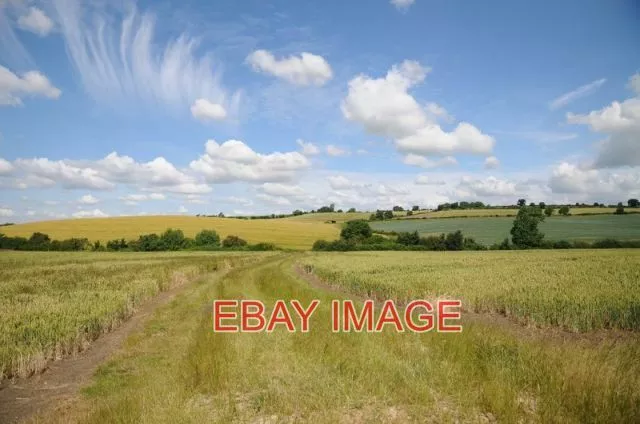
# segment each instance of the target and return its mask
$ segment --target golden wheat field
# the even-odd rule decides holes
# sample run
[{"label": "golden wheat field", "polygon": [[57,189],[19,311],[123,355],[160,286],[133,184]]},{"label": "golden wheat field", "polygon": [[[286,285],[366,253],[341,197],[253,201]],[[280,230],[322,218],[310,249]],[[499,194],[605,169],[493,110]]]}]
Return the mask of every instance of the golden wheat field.
[{"label": "golden wheat field", "polygon": [[75,237],[104,242],[109,240],[123,238],[129,240],[137,239],[141,234],[155,233],[160,234],[168,228],[180,229],[189,237],[194,237],[196,233],[204,229],[215,229],[223,238],[229,235],[236,235],[245,239],[250,243],[269,242],[282,248],[299,249],[309,249],[317,239],[337,239],[340,231],[338,226],[322,222],[286,219],[244,220],[244,219],[184,216],[146,216],[142,217],[123,217],[79,219],[47,221],[28,223],[3,227],[0,231],[8,236],[19,236],[28,237],[35,232],[47,233],[51,238],[60,240]]}]

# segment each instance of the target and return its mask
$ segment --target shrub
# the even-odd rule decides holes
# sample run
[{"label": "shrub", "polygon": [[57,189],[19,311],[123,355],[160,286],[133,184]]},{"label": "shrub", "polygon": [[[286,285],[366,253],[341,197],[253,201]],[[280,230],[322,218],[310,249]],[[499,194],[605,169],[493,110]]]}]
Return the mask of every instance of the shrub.
[{"label": "shrub", "polygon": [[454,233],[448,233],[445,240],[446,250],[450,250],[455,251],[463,250],[464,246],[464,238],[461,231],[459,230]]},{"label": "shrub", "polygon": [[220,237],[218,233],[214,230],[202,230],[196,235],[195,240],[195,246],[220,246]]},{"label": "shrub", "polygon": [[346,223],[340,234],[340,238],[347,240],[362,240],[371,237],[372,231],[370,225],[364,220],[354,220],[346,222]]},{"label": "shrub", "polygon": [[185,247],[185,237],[183,231],[179,229],[173,229],[169,228],[162,234],[160,238],[160,242],[162,245],[162,250],[167,250],[174,251],[179,250]]},{"label": "shrub", "polygon": [[223,247],[228,248],[234,248],[243,247],[247,245],[247,241],[237,236],[233,235],[229,235],[223,240],[222,245]]},{"label": "shrub", "polygon": [[46,234],[38,232],[34,232],[28,241],[27,246],[28,250],[33,250],[42,251],[49,250],[51,241],[50,237]]},{"label": "shrub", "polygon": [[273,251],[277,249],[275,244],[271,243],[266,243],[262,242],[264,243],[258,243],[254,245],[249,245],[249,250],[254,251]]},{"label": "shrub", "polygon": [[420,237],[418,231],[413,231],[415,232],[403,232],[398,234],[397,239],[397,243],[408,246],[419,245],[420,243]]},{"label": "shrub", "polygon": [[512,236],[512,241],[515,246],[519,248],[530,248],[539,247],[542,243],[544,234],[539,231],[538,224],[544,220],[544,216],[541,211],[537,206],[522,206],[519,210],[517,215],[513,223],[513,226],[510,232]]},{"label": "shrub", "polygon": [[106,246],[108,250],[119,251],[128,248],[129,246],[125,239],[123,238],[124,239],[116,240],[111,240],[107,242]]},{"label": "shrub", "polygon": [[141,235],[138,240],[134,243],[132,245],[133,250],[140,251],[160,251],[165,250],[165,248],[160,237],[157,234],[153,233],[151,234]]},{"label": "shrub", "polygon": [[556,249],[569,249],[573,247],[573,246],[569,241],[563,240],[558,240],[560,241],[555,241],[553,244],[553,248]]}]

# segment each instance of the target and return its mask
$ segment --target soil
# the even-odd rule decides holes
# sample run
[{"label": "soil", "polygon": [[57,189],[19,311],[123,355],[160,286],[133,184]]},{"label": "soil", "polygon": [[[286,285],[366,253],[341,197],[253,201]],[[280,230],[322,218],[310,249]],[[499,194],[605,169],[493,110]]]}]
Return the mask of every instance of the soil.
[{"label": "soil", "polygon": [[0,423],[10,423],[22,421],[32,416],[71,401],[81,388],[87,384],[99,366],[111,357],[123,344],[129,335],[142,329],[149,318],[157,308],[168,303],[190,284],[182,284],[167,291],[163,292],[141,305],[140,309],[130,318],[113,331],[102,336],[89,345],[88,349],[74,356],[64,358],[58,361],[52,362],[44,372],[28,378],[17,378],[3,381],[0,385]]}]

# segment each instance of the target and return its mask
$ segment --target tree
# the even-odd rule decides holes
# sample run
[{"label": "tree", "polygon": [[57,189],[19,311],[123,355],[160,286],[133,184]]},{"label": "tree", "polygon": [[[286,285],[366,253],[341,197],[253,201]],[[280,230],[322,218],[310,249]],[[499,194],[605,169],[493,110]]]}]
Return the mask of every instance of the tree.
[{"label": "tree", "polygon": [[348,209],[347,213],[355,213],[356,211],[357,210],[353,207],[352,207]]},{"label": "tree", "polygon": [[546,203],[544,202],[539,202],[539,206],[541,210],[545,210],[546,206]]},{"label": "tree", "polygon": [[385,210],[383,214],[383,219],[392,219],[393,217],[393,212],[390,210]]},{"label": "tree", "polygon": [[560,215],[567,216],[569,215],[570,210],[569,206],[565,205],[561,207],[560,207],[559,211],[558,211]]},{"label": "tree", "polygon": [[417,205],[413,205],[415,206],[412,206],[411,210],[415,212],[415,211],[419,211],[420,209],[421,208]]},{"label": "tree", "polygon": [[371,237],[372,233],[372,230],[369,224],[364,220],[353,220],[345,223],[343,229],[341,230],[340,237],[345,240],[362,240]]},{"label": "tree", "polygon": [[464,250],[464,238],[462,232],[459,230],[454,233],[448,233],[446,237],[445,242],[446,250]]},{"label": "tree", "polygon": [[404,211],[404,208],[400,206],[395,206],[391,209],[395,212],[400,212]]},{"label": "tree", "polygon": [[621,203],[623,202],[619,202],[614,213],[614,214],[618,215],[622,215],[625,213],[623,204]]},{"label": "tree", "polygon": [[179,229],[173,229],[169,228],[160,237],[162,245],[164,245],[164,249],[173,251],[182,249],[185,244],[185,237],[183,231]]},{"label": "tree", "polygon": [[527,207],[525,206],[520,208],[516,217],[513,223],[513,226],[510,232],[513,244],[519,248],[532,248],[541,246],[544,234],[539,231],[538,226],[539,223],[544,221],[544,216],[539,207]]},{"label": "tree", "polygon": [[294,210],[292,214],[292,215],[297,216],[302,215],[304,212],[300,210]]},{"label": "tree", "polygon": [[223,240],[222,245],[223,247],[228,248],[242,247],[247,245],[247,241],[237,236],[233,235],[229,235]]},{"label": "tree", "polygon": [[408,246],[416,245],[420,244],[420,237],[418,231],[413,231],[415,232],[403,232],[398,234],[397,239],[397,243]]},{"label": "tree", "polygon": [[413,215],[413,211],[412,210],[408,210],[406,213],[406,216],[411,216]]},{"label": "tree", "polygon": [[51,241],[50,237],[46,234],[39,232],[34,232],[28,241],[29,250],[49,250],[50,245]]},{"label": "tree", "polygon": [[640,202],[638,199],[632,198],[633,199],[629,199],[627,203],[629,208],[635,208],[640,207]]},{"label": "tree", "polygon": [[198,246],[220,246],[220,237],[218,233],[214,230],[202,230],[196,235],[195,240],[195,244]]},{"label": "tree", "polygon": [[526,205],[526,200],[524,199],[519,199],[517,203],[518,207],[522,207]]},{"label": "tree", "polygon": [[550,206],[547,206],[544,210],[545,215],[548,217],[552,215],[554,211],[554,208]]}]

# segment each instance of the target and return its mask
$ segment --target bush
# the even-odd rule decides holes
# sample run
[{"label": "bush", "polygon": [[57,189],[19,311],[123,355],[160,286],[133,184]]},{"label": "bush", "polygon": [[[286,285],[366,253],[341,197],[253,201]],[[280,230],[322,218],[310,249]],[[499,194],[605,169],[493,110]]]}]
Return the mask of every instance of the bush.
[{"label": "bush", "polygon": [[620,248],[624,247],[622,242],[618,240],[612,239],[603,239],[601,240],[595,241],[592,245],[593,248]]},{"label": "bush", "polygon": [[133,250],[140,251],[160,251],[165,250],[165,246],[164,246],[160,237],[157,234],[153,233],[151,234],[141,235],[138,240],[134,243],[132,245]]},{"label": "bush", "polygon": [[44,251],[49,250],[51,241],[50,237],[46,234],[38,232],[34,232],[27,242],[27,250]]},{"label": "bush", "polygon": [[264,243],[258,243],[254,245],[249,245],[249,250],[254,251],[273,251],[277,249],[275,244],[271,243],[266,243],[262,242]]},{"label": "bush", "polygon": [[220,246],[220,237],[218,233],[214,230],[202,230],[196,235],[195,240],[195,246],[209,246],[211,247],[216,246]]},{"label": "bush", "polygon": [[414,231],[413,233],[407,232],[403,232],[398,234],[397,239],[397,243],[408,246],[419,245],[420,243],[420,237],[418,232]]},{"label": "bush", "polygon": [[60,242],[60,249],[58,250],[65,251],[78,251],[89,250],[90,246],[91,246],[89,240],[85,238],[70,238]]},{"label": "bush", "polygon": [[123,238],[124,239],[116,240],[111,240],[107,242],[106,246],[108,250],[117,251],[124,250],[122,249],[127,249],[129,246],[125,239]]},{"label": "bush", "polygon": [[573,245],[568,241],[564,240],[554,241],[552,248],[553,246],[553,249],[569,249],[573,247]]},{"label": "bush", "polygon": [[429,236],[420,238],[420,244],[425,250],[438,251],[442,251],[446,250],[445,234],[441,234],[438,236]]},{"label": "bush", "polygon": [[247,241],[237,236],[233,235],[229,235],[223,240],[222,245],[223,247],[228,248],[234,248],[243,247],[247,245]]},{"label": "bush", "polygon": [[462,232],[459,230],[454,233],[448,233],[445,239],[446,250],[456,251],[463,250],[464,246],[464,238]]},{"label": "bush", "polygon": [[167,250],[174,251],[179,250],[185,247],[185,237],[183,231],[179,229],[173,229],[169,228],[161,235],[160,240],[162,247],[160,250]]},{"label": "bush", "polygon": [[354,220],[346,222],[344,227],[341,231],[340,236],[342,239],[349,240],[363,240],[368,238],[372,236],[372,231],[370,225],[364,220]]}]

